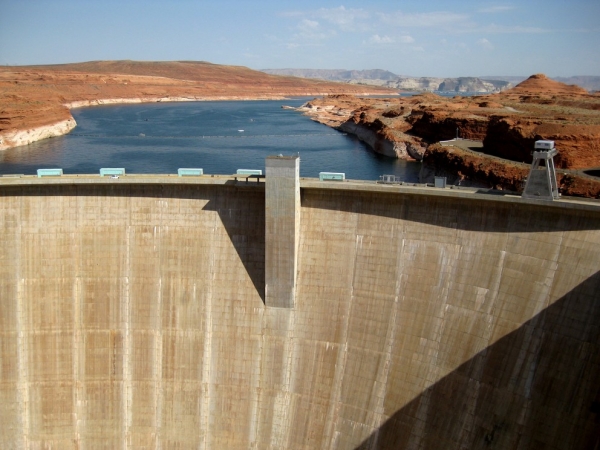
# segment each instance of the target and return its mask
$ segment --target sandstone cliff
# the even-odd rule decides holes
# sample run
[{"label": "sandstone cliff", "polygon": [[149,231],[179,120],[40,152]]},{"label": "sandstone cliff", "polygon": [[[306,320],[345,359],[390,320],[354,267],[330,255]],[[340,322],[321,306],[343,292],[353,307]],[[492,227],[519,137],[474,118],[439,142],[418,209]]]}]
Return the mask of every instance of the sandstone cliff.
[{"label": "sandstone cliff", "polygon": [[484,80],[475,77],[441,78],[422,77],[422,78],[401,77],[383,84],[388,87],[409,90],[435,92],[433,91],[465,93],[469,92],[488,93],[500,92],[513,86],[508,82],[497,80]]},{"label": "sandstone cliff", "polygon": [[396,79],[397,75],[388,71],[379,69],[365,70],[323,69],[265,69],[261,71],[273,75],[295,76],[295,77],[321,79],[331,81],[351,82],[355,80],[386,81]]},{"label": "sandstone cliff", "polygon": [[[600,95],[590,94],[581,87],[565,85],[539,74],[532,76],[514,88],[498,94],[481,96],[447,98],[431,94],[381,99],[339,96],[316,99],[306,104],[301,110],[316,120],[346,132],[355,134],[377,152],[390,156],[424,160],[423,181],[429,181],[434,173],[448,175],[452,181],[479,183],[491,187],[519,190],[531,162],[534,141],[542,139],[554,140],[559,153],[555,160],[557,168],[565,170],[558,174],[566,194],[600,197],[600,184],[597,179],[581,173],[581,169],[600,166]],[[484,144],[474,153],[463,153],[463,148],[450,155],[449,147],[431,147],[438,142],[457,138],[480,141]],[[525,169],[515,169],[514,163],[521,163]]]},{"label": "sandstone cliff", "polygon": [[413,77],[399,76],[391,72],[377,69],[373,70],[335,70],[313,69],[264,69],[263,72],[272,74],[346,82],[346,83],[376,86],[384,86],[390,88],[403,90],[432,92],[436,91],[457,92],[471,92],[490,93],[499,92],[513,86],[510,82],[501,80],[489,79],[484,80],[476,77],[443,78],[437,77]]},{"label": "sandstone cliff", "polygon": [[376,152],[388,156],[404,159],[413,159],[420,160],[425,150],[422,140],[418,137],[405,133],[410,127],[403,127],[405,117],[403,110],[384,109],[386,105],[395,104],[395,99],[375,99],[361,98],[345,95],[337,95],[311,101],[297,109],[317,121],[337,129],[354,135],[364,142]]},{"label": "sandstone cliff", "polygon": [[[454,146],[450,147],[444,147],[438,144],[432,144],[425,153],[422,164],[420,178],[423,183],[434,183],[434,177],[446,177],[448,184],[460,186],[478,187],[512,191],[519,193],[523,190],[525,181],[530,169],[529,164],[515,162]],[[561,195],[591,198],[600,198],[600,179],[578,171],[567,171],[557,170],[557,181]]]},{"label": "sandstone cliff", "polygon": [[462,77],[454,79],[445,79],[438,87],[437,91],[450,92],[458,92],[462,93],[473,92],[486,92],[490,93],[502,91],[511,87],[510,83],[495,80],[487,81],[472,77]]}]

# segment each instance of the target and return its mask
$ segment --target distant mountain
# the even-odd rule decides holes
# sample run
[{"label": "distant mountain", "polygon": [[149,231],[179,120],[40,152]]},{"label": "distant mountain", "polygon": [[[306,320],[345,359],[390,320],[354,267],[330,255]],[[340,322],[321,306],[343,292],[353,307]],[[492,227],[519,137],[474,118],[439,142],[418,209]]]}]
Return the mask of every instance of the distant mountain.
[{"label": "distant mountain", "polygon": [[383,84],[387,87],[408,90],[435,92],[433,91],[464,93],[469,92],[492,93],[501,91],[512,87],[512,84],[501,80],[485,80],[475,77],[441,78],[425,77],[418,78],[406,77],[398,77],[398,78],[385,84]]},{"label": "distant mountain", "polygon": [[579,86],[589,91],[600,91],[600,76],[574,76],[570,77],[558,77],[552,78],[556,81],[568,84],[575,85]]},{"label": "distant mountain", "polygon": [[445,79],[439,86],[437,90],[447,92],[498,92],[512,87],[512,84],[508,82],[499,80],[484,80],[474,77],[458,77],[460,78]]},{"label": "distant mountain", "polygon": [[388,87],[405,90],[420,91],[437,91],[440,85],[444,80],[444,78],[428,77],[399,77],[385,84]]},{"label": "distant mountain", "polygon": [[574,84],[566,84],[549,78],[543,74],[536,74],[531,76],[510,90],[509,93],[525,93],[563,95],[584,95],[588,93],[587,90]]},{"label": "distant mountain", "polygon": [[483,80],[472,77],[448,78],[424,77],[417,78],[413,77],[400,76],[389,71],[379,69],[369,70],[337,70],[315,69],[266,69],[261,71],[268,74],[290,76],[305,78],[315,78],[324,80],[385,87],[405,90],[426,91],[475,92],[483,92],[487,93],[498,92],[511,87],[510,83],[500,80]]},{"label": "distant mountain", "polygon": [[[264,69],[263,72],[268,74],[290,76],[305,78],[313,78],[331,81],[336,81],[347,82],[359,80],[380,80],[387,81],[398,77],[398,75],[388,71],[379,69],[365,70],[351,70],[335,69],[331,70],[323,69]],[[363,83],[366,84],[373,84],[371,83]]]},{"label": "distant mountain", "polygon": [[488,81],[492,80],[496,80],[505,81],[515,85],[527,79],[527,76],[481,76],[480,79]]},{"label": "distant mountain", "polygon": [[[527,76],[491,76],[450,78],[436,77],[417,77],[401,76],[386,70],[376,69],[371,70],[309,69],[293,69],[265,69],[261,71],[268,74],[320,79],[325,80],[367,85],[382,86],[396,89],[421,91],[472,92],[479,92],[490,93],[499,92],[512,87],[525,80]],[[573,76],[571,77],[556,77],[551,79],[564,83],[577,85],[589,91],[600,91],[600,76]]]},{"label": "distant mountain", "polygon": [[[573,76],[569,77],[551,77],[552,80],[571,85],[576,85],[589,91],[600,91],[600,76]],[[528,78],[524,76],[485,76],[479,78],[486,80],[490,80],[490,79],[507,81],[514,85],[517,85]]]}]

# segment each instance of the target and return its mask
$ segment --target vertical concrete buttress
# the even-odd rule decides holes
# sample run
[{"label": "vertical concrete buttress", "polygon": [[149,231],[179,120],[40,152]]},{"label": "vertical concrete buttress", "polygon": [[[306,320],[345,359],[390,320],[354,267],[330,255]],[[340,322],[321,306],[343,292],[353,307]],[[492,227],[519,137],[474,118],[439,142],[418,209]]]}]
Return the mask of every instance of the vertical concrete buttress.
[{"label": "vertical concrete buttress", "polygon": [[299,156],[271,156],[266,158],[265,199],[265,302],[268,307],[294,308],[295,296],[300,219]]}]

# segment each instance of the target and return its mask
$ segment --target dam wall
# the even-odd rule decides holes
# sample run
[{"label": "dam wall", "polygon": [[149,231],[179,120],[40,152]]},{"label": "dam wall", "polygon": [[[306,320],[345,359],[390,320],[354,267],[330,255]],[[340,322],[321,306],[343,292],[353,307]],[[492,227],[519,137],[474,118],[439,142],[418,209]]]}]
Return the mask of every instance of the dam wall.
[{"label": "dam wall", "polygon": [[329,449],[554,449],[597,449],[600,433],[600,209],[594,204],[524,201],[518,198],[356,184],[301,181],[301,208],[295,301],[292,309],[265,305],[265,183],[138,182],[124,177],[117,181],[52,180],[0,186],[0,449],[72,448]]}]

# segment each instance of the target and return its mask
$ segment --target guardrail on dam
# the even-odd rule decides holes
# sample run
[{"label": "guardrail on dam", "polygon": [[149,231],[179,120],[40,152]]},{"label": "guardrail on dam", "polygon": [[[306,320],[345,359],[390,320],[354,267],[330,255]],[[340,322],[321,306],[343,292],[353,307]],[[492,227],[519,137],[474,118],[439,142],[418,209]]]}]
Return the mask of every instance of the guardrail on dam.
[{"label": "guardrail on dam", "polygon": [[569,201],[541,202],[471,191],[300,179],[298,244],[282,243],[297,251],[296,279],[282,286],[294,290],[293,305],[265,306],[266,250],[265,182],[248,183],[217,177],[126,176],[116,179],[80,176],[0,179],[0,337],[0,448],[71,448],[442,449],[598,449],[600,421],[600,208],[594,203]]}]

